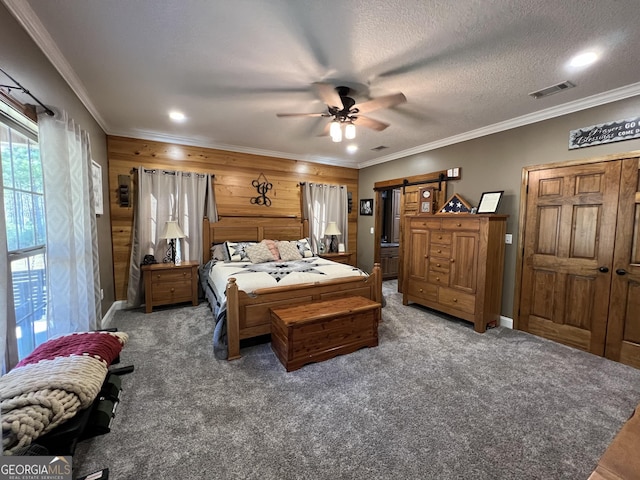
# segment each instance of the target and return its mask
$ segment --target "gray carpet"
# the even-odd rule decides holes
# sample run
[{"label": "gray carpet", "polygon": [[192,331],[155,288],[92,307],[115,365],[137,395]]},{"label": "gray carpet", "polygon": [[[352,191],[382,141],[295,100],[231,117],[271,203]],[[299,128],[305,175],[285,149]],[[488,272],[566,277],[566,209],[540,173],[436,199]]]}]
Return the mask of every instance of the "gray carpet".
[{"label": "gray carpet", "polygon": [[112,479],[537,479],[587,479],[602,453],[640,400],[640,371],[518,331],[498,327],[480,335],[474,332],[470,323],[438,316],[420,307],[405,307],[393,289],[395,282],[384,282],[387,301],[380,330],[380,345],[286,373],[267,343],[243,348],[241,360],[229,362],[214,359],[212,348],[212,320],[207,305],[159,310],[149,315],[136,311],[118,311],[114,324],[131,336],[121,356],[123,364],[134,363],[136,372],[123,377],[124,394],[109,434],[79,443],[73,462],[76,476],[109,467]]}]

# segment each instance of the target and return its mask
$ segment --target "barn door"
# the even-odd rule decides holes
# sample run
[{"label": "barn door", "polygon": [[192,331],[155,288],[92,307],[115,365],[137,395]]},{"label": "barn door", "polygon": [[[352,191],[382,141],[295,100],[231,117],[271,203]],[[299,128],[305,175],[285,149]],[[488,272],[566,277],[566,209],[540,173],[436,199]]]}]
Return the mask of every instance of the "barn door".
[{"label": "barn door", "polygon": [[529,176],[524,234],[524,245],[520,305],[520,329],[599,355],[604,355],[610,289],[613,275],[613,257],[621,166],[621,161],[607,162],[530,171]]},{"label": "barn door", "polygon": [[640,369],[640,169],[639,158],[623,160],[621,180],[620,197],[618,212],[618,223],[616,231],[616,245],[614,254],[612,284],[605,354],[606,357],[635,367]]}]

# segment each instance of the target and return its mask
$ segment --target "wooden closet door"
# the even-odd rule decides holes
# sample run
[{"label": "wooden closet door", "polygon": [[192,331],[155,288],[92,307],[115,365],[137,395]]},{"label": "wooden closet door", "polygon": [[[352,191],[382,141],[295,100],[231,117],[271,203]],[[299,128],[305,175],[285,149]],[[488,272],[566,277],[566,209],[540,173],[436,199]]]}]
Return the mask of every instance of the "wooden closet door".
[{"label": "wooden closet door", "polygon": [[619,160],[599,163],[531,171],[529,175],[524,239],[523,266],[519,329],[603,356],[604,351],[610,289],[613,272],[613,255],[621,164]]},{"label": "wooden closet door", "polygon": [[616,244],[613,265],[613,272],[605,355],[606,357],[635,367],[640,369],[640,163],[638,158],[623,160],[616,234]]}]

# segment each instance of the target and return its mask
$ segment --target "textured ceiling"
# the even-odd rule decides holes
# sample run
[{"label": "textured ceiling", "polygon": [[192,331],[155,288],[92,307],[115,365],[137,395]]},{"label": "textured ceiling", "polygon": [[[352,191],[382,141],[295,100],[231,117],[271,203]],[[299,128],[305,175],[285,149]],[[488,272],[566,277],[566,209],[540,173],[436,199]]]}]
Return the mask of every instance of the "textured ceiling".
[{"label": "textured ceiling", "polygon": [[[640,12],[639,0],[501,0],[308,0],[108,0],[3,0],[64,76],[107,133],[350,166],[361,167],[640,93],[640,63],[638,59]],[[321,112],[327,109],[310,87],[314,81],[354,87],[356,102],[398,92],[406,94],[407,102],[394,108],[372,112],[367,116],[391,124],[382,133],[359,127],[356,140],[337,144],[321,136],[328,118],[276,118],[277,112]],[[586,50],[597,50],[602,60],[588,68],[567,68],[569,57]],[[569,79],[578,87],[535,101],[528,93]],[[183,111],[188,119],[178,125],[166,116],[171,108]],[[345,152],[348,144],[359,146],[355,154]],[[378,152],[371,149],[383,145],[389,147]]]}]

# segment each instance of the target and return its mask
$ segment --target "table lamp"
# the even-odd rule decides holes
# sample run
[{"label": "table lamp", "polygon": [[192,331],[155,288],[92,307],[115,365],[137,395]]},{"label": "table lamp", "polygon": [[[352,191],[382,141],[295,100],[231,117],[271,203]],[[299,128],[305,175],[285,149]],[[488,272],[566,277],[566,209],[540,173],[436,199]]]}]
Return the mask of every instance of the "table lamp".
[{"label": "table lamp", "polygon": [[337,227],[336,222],[329,222],[325,230],[325,235],[331,235],[331,240],[329,250],[330,253],[338,253],[338,248],[337,235],[341,235],[340,231]]},{"label": "table lamp", "polygon": [[168,240],[168,245],[167,254],[165,257],[164,262],[170,262],[176,265],[176,252],[175,239],[185,238],[186,236],[183,232],[178,225],[177,221],[167,221],[165,224],[165,229],[163,233],[159,238]]}]

